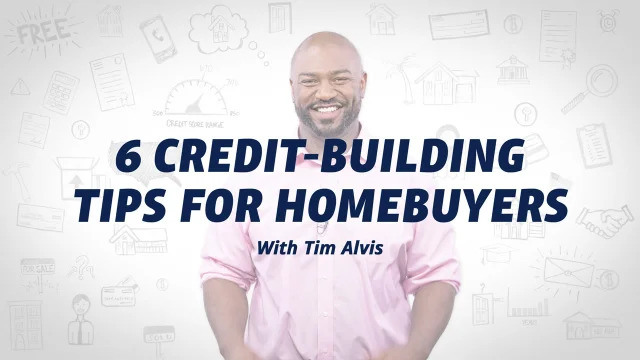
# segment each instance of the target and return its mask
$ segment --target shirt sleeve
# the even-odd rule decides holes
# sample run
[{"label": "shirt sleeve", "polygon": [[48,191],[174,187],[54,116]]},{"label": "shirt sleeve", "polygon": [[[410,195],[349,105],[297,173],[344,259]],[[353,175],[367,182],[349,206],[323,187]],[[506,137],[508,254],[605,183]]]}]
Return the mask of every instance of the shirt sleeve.
[{"label": "shirt sleeve", "polygon": [[[233,282],[246,291],[249,289],[256,279],[255,271],[251,257],[251,241],[248,232],[249,222],[248,215],[244,222],[235,222],[234,213],[228,220],[217,223],[210,223],[207,230],[203,247],[201,253],[201,265],[200,269],[201,285],[208,280],[214,278],[224,279]],[[230,189],[235,198],[238,192]]]},{"label": "shirt sleeve", "polygon": [[427,204],[429,211],[427,218],[422,221],[413,224],[413,240],[407,247],[407,275],[402,284],[406,295],[413,294],[423,285],[437,281],[441,281],[451,284],[458,294],[460,288],[461,280],[461,273],[459,259],[455,244],[455,231],[451,223],[437,223],[432,216],[431,198],[433,198],[435,186],[432,185],[425,189],[429,192],[429,200]]}]

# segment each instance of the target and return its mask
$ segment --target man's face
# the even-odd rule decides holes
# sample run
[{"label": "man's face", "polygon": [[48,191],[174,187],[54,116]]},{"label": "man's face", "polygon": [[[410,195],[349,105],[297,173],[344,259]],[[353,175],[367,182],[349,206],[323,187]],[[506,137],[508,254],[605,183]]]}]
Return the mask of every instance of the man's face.
[{"label": "man's face", "polygon": [[80,300],[73,304],[73,308],[76,314],[80,315],[84,315],[89,309],[90,305],[89,302],[83,299],[80,299]]},{"label": "man's face", "polygon": [[291,77],[292,95],[297,115],[304,126],[308,127],[316,136],[325,138],[336,137],[340,136],[358,117],[366,85],[366,73],[363,72],[358,58],[354,51],[347,45],[331,44],[315,44],[301,50],[294,61]]}]

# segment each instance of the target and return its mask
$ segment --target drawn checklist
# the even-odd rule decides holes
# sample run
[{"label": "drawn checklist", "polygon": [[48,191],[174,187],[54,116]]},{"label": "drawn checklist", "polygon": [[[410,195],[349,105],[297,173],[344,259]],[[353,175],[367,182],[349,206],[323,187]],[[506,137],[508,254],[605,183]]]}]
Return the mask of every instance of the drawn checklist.
[{"label": "drawn checklist", "polygon": [[608,165],[612,164],[612,158],[609,143],[604,124],[592,124],[581,128],[577,129],[577,133],[581,152],[585,168],[589,169]]}]

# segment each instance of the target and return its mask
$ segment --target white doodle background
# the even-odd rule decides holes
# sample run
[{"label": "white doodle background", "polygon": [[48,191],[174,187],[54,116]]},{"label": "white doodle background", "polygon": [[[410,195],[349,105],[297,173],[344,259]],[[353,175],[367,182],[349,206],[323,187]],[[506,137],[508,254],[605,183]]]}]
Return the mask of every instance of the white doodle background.
[{"label": "white doodle background", "polygon": [[[491,224],[486,213],[478,224],[468,224],[460,213],[456,224],[464,278],[450,325],[434,351],[432,359],[637,359],[636,339],[640,339],[639,234],[640,199],[637,185],[640,94],[638,4],[634,1],[389,1],[377,4],[366,1],[228,1],[72,1],[2,1],[0,88],[1,130],[0,223],[0,359],[210,359],[221,358],[204,314],[198,275],[198,258],[206,222],[200,212],[190,224],[179,223],[179,197],[171,198],[164,221],[148,225],[131,216],[126,223],[78,223],[79,201],[68,199],[74,187],[163,188],[175,196],[184,188],[216,188],[226,176],[217,174],[182,174],[162,177],[152,171],[131,176],[117,173],[110,164],[110,151],[126,140],[140,138],[151,152],[153,142],[166,138],[282,137],[297,126],[288,83],[290,56],[299,42],[313,32],[332,29],[350,38],[360,51],[370,79],[360,119],[374,136],[414,139],[457,134],[463,138],[526,137],[527,168],[519,173],[439,174],[451,188],[533,188],[569,187],[567,219],[559,224]],[[605,220],[619,225],[599,235],[588,230],[588,222]],[[581,92],[585,99],[571,109],[565,108]]]}]

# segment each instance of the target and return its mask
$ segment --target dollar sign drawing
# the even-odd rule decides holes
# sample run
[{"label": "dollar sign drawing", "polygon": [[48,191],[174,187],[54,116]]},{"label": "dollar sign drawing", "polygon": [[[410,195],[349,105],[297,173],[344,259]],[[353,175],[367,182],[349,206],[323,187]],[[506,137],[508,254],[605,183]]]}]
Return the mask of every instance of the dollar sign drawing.
[{"label": "dollar sign drawing", "polygon": [[610,270],[603,272],[601,276],[600,277],[600,283],[602,288],[607,290],[611,290],[616,288],[618,285],[618,274],[613,271]]},{"label": "dollar sign drawing", "polygon": [[166,291],[168,288],[168,282],[166,279],[162,278],[161,278],[157,280],[156,285],[158,290],[162,291]]},{"label": "dollar sign drawing", "polygon": [[522,28],[522,19],[519,15],[515,14],[511,14],[506,17],[503,22],[504,30],[508,33],[512,34],[516,34],[520,32]]},{"label": "dollar sign drawing", "polygon": [[517,22],[515,17],[513,15],[510,19],[511,25],[511,32],[516,32],[517,30]]}]

